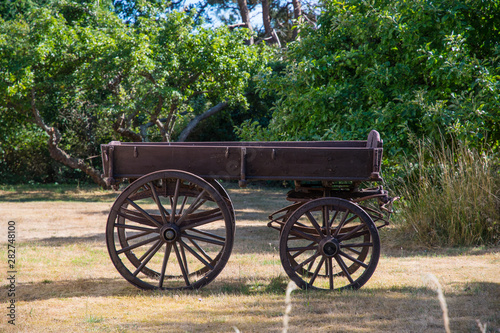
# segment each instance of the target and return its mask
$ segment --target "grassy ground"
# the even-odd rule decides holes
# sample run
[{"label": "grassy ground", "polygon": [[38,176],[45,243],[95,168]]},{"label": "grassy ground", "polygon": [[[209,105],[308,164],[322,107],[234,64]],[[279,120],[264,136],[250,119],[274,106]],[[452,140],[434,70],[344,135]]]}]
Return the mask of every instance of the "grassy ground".
[{"label": "grassy ground", "polygon": [[[286,205],[284,198],[286,190],[254,187],[241,189],[229,184],[229,193],[235,205],[237,217],[235,246],[228,264],[216,280],[199,291],[177,292],[144,292],[127,283],[115,269],[108,257],[104,237],[104,231],[108,211],[117,194],[94,189],[57,186],[40,189],[29,187],[3,188],[0,192],[0,273],[3,281],[0,293],[0,332],[236,332],[282,332],[285,309],[285,291],[288,281],[279,261],[278,232],[266,228],[268,214]],[[477,320],[491,332],[500,332],[500,248],[448,248],[428,249],[403,245],[392,237],[395,228],[382,229],[382,256],[375,274],[360,291],[337,293],[296,291],[292,293],[288,332],[444,332],[443,313],[437,296],[435,284],[428,281],[429,274],[436,276],[443,289],[447,304],[452,332],[480,332]],[[16,221],[16,326],[7,323],[7,230],[7,221]]]}]

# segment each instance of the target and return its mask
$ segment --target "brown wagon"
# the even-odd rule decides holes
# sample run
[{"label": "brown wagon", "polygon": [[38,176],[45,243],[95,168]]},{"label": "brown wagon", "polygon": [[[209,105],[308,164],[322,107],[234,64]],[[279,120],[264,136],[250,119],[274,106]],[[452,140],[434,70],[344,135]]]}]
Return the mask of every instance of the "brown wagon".
[{"label": "brown wagon", "polygon": [[105,178],[110,185],[116,185],[125,178],[133,181],[118,197],[111,209],[106,229],[108,251],[115,266],[122,276],[137,287],[145,289],[183,289],[200,288],[214,279],[226,265],[233,247],[235,228],[235,215],[231,199],[217,180],[238,180],[241,187],[251,180],[288,180],[294,182],[295,188],[288,193],[287,198],[292,204],[270,215],[268,226],[280,232],[280,258],[286,274],[301,288],[332,289],[358,289],[368,281],[377,266],[380,252],[379,228],[388,224],[392,200],[382,187],[364,188],[364,183],[381,182],[382,141],[377,131],[372,131],[366,141],[282,142],[214,142],[192,143],[131,143],[113,142],[101,146]]}]

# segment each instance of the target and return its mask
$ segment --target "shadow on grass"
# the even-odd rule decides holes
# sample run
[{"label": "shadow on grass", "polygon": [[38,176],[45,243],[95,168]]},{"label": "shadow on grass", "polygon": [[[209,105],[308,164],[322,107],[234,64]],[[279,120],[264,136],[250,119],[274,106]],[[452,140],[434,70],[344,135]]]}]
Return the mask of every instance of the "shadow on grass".
[{"label": "shadow on grass", "polygon": [[389,258],[399,258],[422,257],[439,257],[470,256],[500,253],[500,246],[458,247],[438,247],[427,249],[407,249],[391,247],[385,247],[382,241],[382,255]]},{"label": "shadow on grass", "polygon": [[[241,278],[217,278],[208,285],[198,290],[143,290],[134,286],[119,276],[115,278],[94,278],[56,281],[46,280],[35,283],[19,283],[19,300],[28,301],[56,298],[64,298],[86,296],[92,297],[119,296],[147,296],[181,294],[189,295],[193,294],[206,296],[221,295],[239,296],[246,295],[284,295],[290,279],[283,274],[272,278],[253,279]],[[336,291],[320,290],[305,290],[297,289],[293,294],[303,297],[319,298],[320,299],[334,297],[387,297],[391,298],[396,294],[414,297],[419,296],[425,297],[430,296],[434,297],[436,292],[433,287],[422,286],[418,287],[406,286],[393,286],[370,288],[369,284],[359,290]],[[496,304],[490,304],[494,306],[500,306],[500,284],[488,282],[470,282],[465,284],[463,289],[453,291],[456,296],[486,294],[490,295],[492,300],[496,300]]]},{"label": "shadow on grass", "polygon": [[0,186],[0,202],[27,202],[48,201],[91,202],[114,201],[119,193],[111,190],[103,190],[99,187],[90,185],[80,186],[61,184],[40,184],[38,185],[30,185]]},{"label": "shadow on grass", "polygon": [[33,283],[19,283],[17,287],[18,293],[18,301],[27,301],[25,302],[58,298],[85,297],[99,297],[126,296],[137,295],[143,292],[136,288],[120,277],[116,278],[108,278],[86,279],[69,280],[57,281],[45,280],[41,282]]},{"label": "shadow on grass", "polygon": [[111,278],[79,279],[58,281],[46,280],[35,283],[20,283],[17,285],[18,295],[18,301],[26,301],[26,302],[58,298],[89,297],[106,297],[127,296],[131,297],[140,296],[151,296],[151,297],[164,295],[168,296],[181,294],[188,295],[199,295],[206,297],[220,295],[242,296],[243,295],[284,295],[288,283],[288,279],[280,276],[270,280],[268,284],[259,283],[258,285],[247,280],[232,280],[228,281],[221,279],[215,281],[201,289],[195,290],[142,290],[129,283],[121,277]]},{"label": "shadow on grass", "polygon": [[0,192],[0,202],[52,202],[56,201],[75,202],[112,202],[116,199],[117,195],[115,192],[89,193],[65,192],[57,193],[42,191],[29,193],[23,192]]},{"label": "shadow on grass", "polygon": [[100,233],[78,237],[61,237],[39,238],[26,240],[19,243],[20,246],[47,247],[52,247],[65,246],[75,244],[98,243],[105,245],[105,233]]},{"label": "shadow on grass", "polygon": [[[254,331],[279,332],[282,318],[285,308],[285,292],[283,288],[288,280],[282,277],[269,281],[269,286],[259,291],[252,291],[252,285],[240,280],[222,280],[214,282],[200,290],[186,291],[144,291],[136,288],[120,278],[82,279],[71,281],[45,281],[38,283],[22,283],[18,285],[19,294],[18,301],[29,302],[66,298],[109,297],[127,297],[132,304],[137,300],[141,306],[141,311],[146,311],[158,303],[158,297],[167,297],[167,302],[176,302],[177,295],[183,295],[181,302],[189,304],[211,298],[239,297],[248,295],[253,296],[263,296],[236,308],[225,306],[212,307],[194,306],[174,307],[165,311],[166,315],[153,320],[127,321],[121,323],[119,327],[130,326],[131,331],[163,331],[174,324],[170,318],[187,318],[175,323],[176,327],[189,328],[189,331],[212,332],[234,332],[233,327],[237,327],[242,331]],[[293,292],[292,297],[291,327],[304,331],[311,322],[321,323],[327,332],[342,332],[355,330],[361,327],[370,331],[380,332],[390,330],[402,331],[443,332],[442,313],[436,293],[431,287],[388,287],[374,289],[367,287],[360,290],[339,292],[298,290]],[[497,316],[500,296],[500,284],[479,282],[469,284],[471,290],[445,295],[450,313],[451,327],[455,331],[477,331],[476,318],[493,328],[500,326],[500,320]],[[192,316],[212,319],[205,324],[197,323]],[[275,283],[279,288],[269,287]],[[150,299],[153,303],[147,303],[145,299]],[[472,308],[466,304],[475,304]]]}]

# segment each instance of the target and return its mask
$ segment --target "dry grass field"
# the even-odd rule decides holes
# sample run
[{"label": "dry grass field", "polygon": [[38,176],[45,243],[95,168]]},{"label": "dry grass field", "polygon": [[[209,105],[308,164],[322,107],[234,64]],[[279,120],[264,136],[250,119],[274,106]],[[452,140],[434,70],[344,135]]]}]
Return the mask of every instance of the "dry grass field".
[{"label": "dry grass field", "polygon": [[[266,189],[254,185],[247,189],[240,189],[232,184],[225,184],[236,208],[236,239],[231,258],[222,273],[209,285],[197,291],[157,292],[139,290],[124,280],[115,269],[107,254],[104,231],[108,212],[117,193],[91,189],[76,189],[62,186],[40,190],[28,187],[4,188],[0,193],[0,272],[2,279],[0,295],[0,332],[236,332],[282,332],[285,309],[285,290],[289,280],[281,267],[278,248],[279,233],[266,227],[268,214],[284,206],[286,189]],[[375,274],[361,290],[337,293],[296,290],[292,293],[288,332],[445,332],[442,312],[435,285],[428,276],[435,276],[441,285],[446,300],[451,332],[500,332],[500,247],[428,249],[404,245],[394,237],[396,227],[381,229],[382,255]],[[7,236],[8,221],[16,222],[16,325],[8,325]]]}]

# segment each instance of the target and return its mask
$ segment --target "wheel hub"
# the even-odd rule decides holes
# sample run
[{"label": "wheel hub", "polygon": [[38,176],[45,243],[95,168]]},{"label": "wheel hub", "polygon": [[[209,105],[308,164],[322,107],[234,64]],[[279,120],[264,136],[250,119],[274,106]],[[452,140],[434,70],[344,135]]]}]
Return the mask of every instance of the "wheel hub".
[{"label": "wheel hub", "polygon": [[331,257],[337,255],[340,249],[340,244],[337,239],[333,238],[324,238],[319,244],[319,250],[324,256]]},{"label": "wheel hub", "polygon": [[170,224],[163,227],[160,232],[160,237],[166,242],[173,242],[177,240],[179,238],[180,234],[180,230],[177,225],[174,224]]}]

